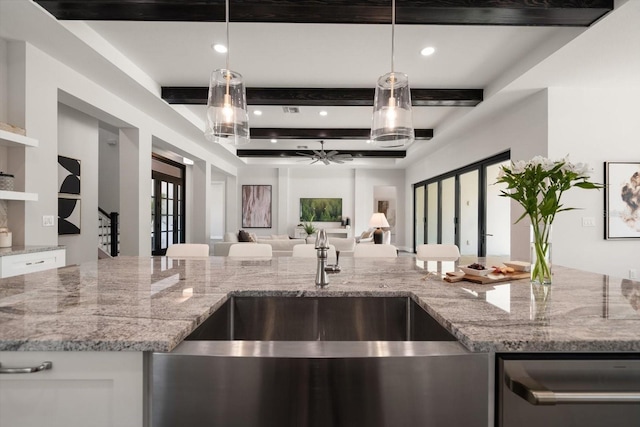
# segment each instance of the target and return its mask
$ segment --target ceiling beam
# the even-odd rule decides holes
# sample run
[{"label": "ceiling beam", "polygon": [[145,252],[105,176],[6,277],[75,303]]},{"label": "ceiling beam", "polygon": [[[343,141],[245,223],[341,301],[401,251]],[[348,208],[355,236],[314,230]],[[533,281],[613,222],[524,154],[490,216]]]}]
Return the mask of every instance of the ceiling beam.
[{"label": "ceiling beam", "polygon": [[[588,26],[613,9],[613,0],[450,0],[398,0],[396,6],[396,24],[472,25],[563,26]],[[174,21],[208,21],[225,22],[225,0],[35,0],[59,20]],[[388,0],[235,0],[230,7],[230,22],[324,23],[357,24],[387,24],[391,22],[391,8]]]},{"label": "ceiling beam", "polygon": [[[371,129],[345,128],[321,128],[317,129],[309,128],[250,128],[250,139],[272,139],[272,138],[284,140],[293,139],[307,139],[320,140],[324,139],[333,140],[341,139],[356,140],[366,140],[370,138]],[[416,140],[429,140],[433,138],[433,129],[415,129],[415,136]]]},{"label": "ceiling beam", "polygon": [[[258,157],[263,158],[277,158],[296,157],[305,158],[296,153],[314,154],[314,150],[281,150],[259,149],[237,149],[237,157],[249,157],[254,158]],[[388,150],[339,150],[339,154],[350,154],[355,158],[406,158],[406,151]]]},{"label": "ceiling beam", "polygon": [[[246,88],[247,105],[315,106],[372,106],[375,92],[374,88]],[[412,106],[443,106],[472,107],[478,105],[483,99],[483,89],[416,89],[411,89]],[[162,88],[162,98],[170,104],[204,105],[207,103],[208,87],[182,87],[168,86]]]}]

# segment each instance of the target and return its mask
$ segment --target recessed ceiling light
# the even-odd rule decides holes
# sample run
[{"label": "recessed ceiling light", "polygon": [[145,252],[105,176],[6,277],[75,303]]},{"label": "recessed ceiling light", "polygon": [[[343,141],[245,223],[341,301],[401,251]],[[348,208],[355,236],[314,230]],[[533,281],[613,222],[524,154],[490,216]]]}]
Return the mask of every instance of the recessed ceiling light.
[{"label": "recessed ceiling light", "polygon": [[432,55],[435,51],[435,48],[433,47],[425,47],[420,52],[422,56],[428,56]]},{"label": "recessed ceiling light", "polygon": [[215,44],[212,46],[215,51],[219,53],[226,53],[227,51],[227,47],[221,44]]},{"label": "recessed ceiling light", "polygon": [[270,142],[273,143],[277,143],[277,139],[270,139]]},{"label": "recessed ceiling light", "polygon": [[262,114],[262,111],[260,110],[255,110],[254,113],[254,115],[259,116],[263,115]]},{"label": "recessed ceiling light", "polygon": [[319,114],[322,116],[327,116],[328,114],[328,112],[323,110],[324,111],[320,111]]}]

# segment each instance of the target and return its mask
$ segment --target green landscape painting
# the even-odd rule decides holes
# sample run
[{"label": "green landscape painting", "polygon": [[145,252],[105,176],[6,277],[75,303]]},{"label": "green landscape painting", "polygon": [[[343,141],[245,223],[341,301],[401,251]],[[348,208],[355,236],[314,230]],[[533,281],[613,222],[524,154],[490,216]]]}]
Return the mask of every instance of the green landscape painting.
[{"label": "green landscape painting", "polygon": [[342,222],[342,198],[300,198],[300,220],[303,221],[330,222]]}]

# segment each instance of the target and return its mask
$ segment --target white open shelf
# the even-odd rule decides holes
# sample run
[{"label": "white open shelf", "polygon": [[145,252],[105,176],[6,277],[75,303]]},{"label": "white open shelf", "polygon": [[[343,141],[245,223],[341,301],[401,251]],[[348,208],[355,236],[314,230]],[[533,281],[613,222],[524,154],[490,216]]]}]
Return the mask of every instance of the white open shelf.
[{"label": "white open shelf", "polygon": [[38,193],[31,193],[12,191],[8,191],[0,190],[0,200],[10,200],[33,201],[38,201]]},{"label": "white open shelf", "polygon": [[13,147],[38,147],[38,140],[33,138],[10,132],[0,129],[0,145],[4,146]]}]

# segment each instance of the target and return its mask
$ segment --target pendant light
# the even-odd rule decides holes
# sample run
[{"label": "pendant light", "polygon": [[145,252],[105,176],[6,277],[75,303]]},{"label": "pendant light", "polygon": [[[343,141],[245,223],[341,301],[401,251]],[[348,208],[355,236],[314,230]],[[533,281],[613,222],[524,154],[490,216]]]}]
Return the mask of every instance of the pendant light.
[{"label": "pendant light", "polygon": [[205,137],[212,142],[226,142],[236,145],[244,144],[250,142],[248,116],[246,100],[246,92],[242,75],[229,69],[229,0],[225,1],[226,39],[227,43],[226,62],[226,69],[215,69],[211,75],[209,87],[207,109],[207,119]]},{"label": "pendant light", "polygon": [[392,0],[392,38],[391,61],[391,72],[378,78],[375,93],[371,137],[372,142],[386,148],[401,147],[411,143],[415,137],[412,121],[411,98],[408,76],[404,73],[394,71],[395,25],[395,0]]}]

